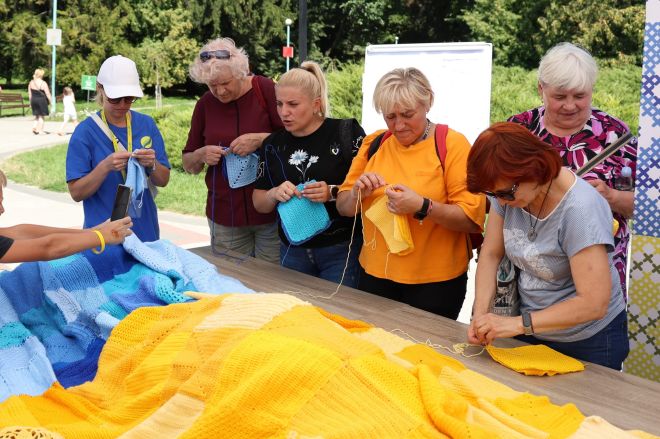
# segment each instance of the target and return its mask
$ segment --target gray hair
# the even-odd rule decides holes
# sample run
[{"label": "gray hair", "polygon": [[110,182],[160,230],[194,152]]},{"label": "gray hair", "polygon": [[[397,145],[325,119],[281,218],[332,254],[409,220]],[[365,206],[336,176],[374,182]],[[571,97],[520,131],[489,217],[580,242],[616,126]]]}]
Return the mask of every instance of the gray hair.
[{"label": "gray hair", "polygon": [[[189,68],[189,74],[192,80],[198,83],[202,83],[207,84],[211,81],[224,69],[229,68],[234,78],[241,79],[249,74],[249,61],[247,53],[241,48],[237,48],[235,42],[229,38],[218,38],[208,42],[202,47]],[[199,56],[203,51],[227,50],[230,54],[230,59],[220,59],[212,58],[203,63]]]},{"label": "gray hair", "polygon": [[598,68],[594,58],[584,49],[567,42],[563,42],[551,48],[543,57],[540,62],[538,72],[538,77],[539,83],[543,86],[547,86],[565,90],[592,90],[597,78]]},{"label": "gray hair", "polygon": [[320,106],[321,116],[329,116],[329,108],[327,92],[327,83],[321,67],[315,62],[311,61],[306,61],[301,64],[299,68],[294,68],[283,74],[275,86],[276,88],[283,87],[294,87],[300,89],[312,99],[320,98]]},{"label": "gray hair", "polygon": [[393,110],[396,105],[400,105],[411,110],[421,104],[425,106],[426,112],[433,106],[434,94],[428,79],[419,69],[411,67],[412,68],[397,68],[385,74],[377,83],[374,91],[373,100],[373,105],[377,112],[385,114]]}]

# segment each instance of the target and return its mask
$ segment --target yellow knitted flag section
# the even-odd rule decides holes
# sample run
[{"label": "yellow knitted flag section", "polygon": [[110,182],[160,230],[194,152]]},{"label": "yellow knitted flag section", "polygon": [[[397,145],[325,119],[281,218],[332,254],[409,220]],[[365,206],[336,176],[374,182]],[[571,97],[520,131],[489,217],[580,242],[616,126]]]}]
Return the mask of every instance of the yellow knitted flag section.
[{"label": "yellow knitted flag section", "polygon": [[539,344],[540,345],[530,345],[513,348],[500,348],[490,345],[486,347],[487,351],[494,360],[507,367],[515,371],[528,375],[534,375],[538,376],[559,374],[582,371],[584,370],[584,364],[577,360],[571,357],[558,352],[547,346]]},{"label": "yellow knitted flag section", "polygon": [[371,207],[365,212],[365,216],[372,222],[381,233],[391,253],[402,255],[406,255],[414,250],[414,245],[411,234],[407,217],[406,215],[400,215],[391,213],[387,208],[387,201],[388,197],[383,195],[372,203]]},{"label": "yellow knitted flag section", "polygon": [[309,438],[545,438],[597,435],[599,431],[615,432],[622,439],[632,434],[583,416],[574,405],[555,406],[545,397],[519,392],[468,369],[459,361],[360,321],[349,320],[328,313],[294,297],[282,294],[245,294],[208,297],[200,294],[195,302],[137,309],[115,327],[101,355],[95,380],[66,390],[56,383],[40,397],[15,396],[0,404],[0,433],[12,438],[27,437],[38,429],[42,437],[91,438]]}]

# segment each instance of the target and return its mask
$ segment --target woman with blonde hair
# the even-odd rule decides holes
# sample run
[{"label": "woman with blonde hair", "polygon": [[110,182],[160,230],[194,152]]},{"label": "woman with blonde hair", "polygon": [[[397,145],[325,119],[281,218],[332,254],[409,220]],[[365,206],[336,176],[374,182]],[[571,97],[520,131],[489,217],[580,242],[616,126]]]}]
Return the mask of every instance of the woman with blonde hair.
[{"label": "woman with blonde hair", "polygon": [[28,85],[28,94],[32,112],[35,117],[35,120],[32,131],[36,136],[43,130],[44,122],[44,116],[49,115],[48,106],[51,100],[51,96],[49,88],[47,84],[43,79],[44,73],[43,69],[37,68],[33,74],[33,78]]},{"label": "woman with blonde hair", "polygon": [[305,198],[313,203],[323,204],[330,220],[329,226],[303,242],[292,243],[281,223],[279,229],[280,243],[280,263],[284,266],[298,271],[352,287],[357,286],[358,276],[357,256],[361,243],[361,235],[352,236],[353,221],[338,214],[335,203],[339,186],[344,179],[365,134],[363,129],[355,119],[334,119],[329,117],[326,79],[319,65],[311,61],[307,61],[283,75],[275,87],[277,110],[285,128],[276,132],[265,139],[260,153],[264,171],[257,181],[253,195],[253,200],[256,210],[263,213],[272,213],[280,203],[286,203],[294,197]]},{"label": "woman with blonde hair", "polygon": [[[485,197],[470,193],[465,186],[466,166],[470,145],[464,135],[443,125],[438,128],[426,117],[433,104],[434,94],[427,77],[417,68],[399,68],[386,73],[376,85],[373,98],[374,108],[383,115],[388,131],[378,131],[366,137],[338,193],[337,210],[348,217],[363,213],[365,242],[360,255],[360,264],[365,272],[360,275],[360,289],[405,303],[453,319],[458,318],[466,293],[468,264],[472,254],[467,234],[481,232],[485,214]],[[438,146],[446,144],[446,155],[441,162]],[[397,237],[406,244],[394,245]],[[373,205],[378,215],[371,215]],[[398,227],[392,230],[393,221]]]},{"label": "woman with blonde hair", "polygon": [[212,250],[231,250],[272,262],[279,261],[277,230],[274,213],[263,214],[256,211],[252,203],[253,183],[233,188],[222,171],[224,156],[231,153],[244,157],[254,153],[269,134],[282,127],[275,104],[274,83],[270,79],[250,73],[247,53],[228,38],[219,38],[209,42],[201,48],[190,67],[190,77],[196,82],[204,84],[210,89],[199,99],[194,109],[187,141],[182,153],[183,168],[189,173],[198,174],[206,168],[205,180],[208,191],[206,209],[211,235]]}]

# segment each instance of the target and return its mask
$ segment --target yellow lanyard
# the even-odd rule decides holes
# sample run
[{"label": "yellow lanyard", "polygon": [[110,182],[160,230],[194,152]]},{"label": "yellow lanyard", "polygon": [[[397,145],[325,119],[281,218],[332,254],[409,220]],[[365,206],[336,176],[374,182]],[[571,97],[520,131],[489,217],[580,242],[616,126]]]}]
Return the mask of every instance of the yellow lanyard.
[{"label": "yellow lanyard", "polygon": [[[130,111],[125,114],[126,119],[127,131],[127,146],[126,148],[128,152],[132,153],[132,132]],[[118,142],[119,142],[117,138],[114,133],[110,130],[112,134],[111,141],[112,139],[113,147],[115,152],[119,152]],[[105,114],[103,110],[101,110],[101,116],[104,123],[109,127]],[[126,178],[126,174],[124,170],[121,171],[123,177]]]},{"label": "yellow lanyard", "polygon": [[[125,114],[126,119],[127,131],[127,151],[132,153],[132,132],[130,111]],[[119,152],[118,143],[118,139],[111,130],[112,136],[112,141],[115,152]],[[107,122],[105,114],[103,110],[101,110],[101,116],[103,121],[109,129],[109,125]]]}]

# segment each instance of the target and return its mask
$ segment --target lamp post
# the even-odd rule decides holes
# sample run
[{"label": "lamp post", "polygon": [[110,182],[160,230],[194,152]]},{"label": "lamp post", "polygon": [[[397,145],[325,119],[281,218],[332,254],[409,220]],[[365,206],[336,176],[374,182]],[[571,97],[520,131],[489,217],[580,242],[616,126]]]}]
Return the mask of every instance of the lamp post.
[{"label": "lamp post", "polygon": [[[285,20],[285,24],[287,28],[287,37],[286,48],[290,47],[290,28],[293,22],[292,19],[288,18],[286,19]],[[286,55],[286,70],[288,73],[290,66],[290,57]]]}]

